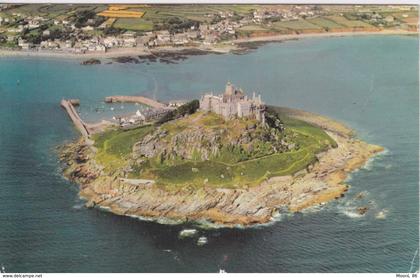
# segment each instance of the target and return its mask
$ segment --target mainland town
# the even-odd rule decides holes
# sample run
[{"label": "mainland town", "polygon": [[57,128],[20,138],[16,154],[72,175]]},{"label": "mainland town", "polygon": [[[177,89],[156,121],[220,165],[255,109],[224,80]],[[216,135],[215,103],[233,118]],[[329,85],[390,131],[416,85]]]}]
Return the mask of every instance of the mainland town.
[{"label": "mainland town", "polygon": [[414,6],[388,5],[379,6],[337,5],[132,5],[28,4],[0,4],[0,50],[9,52],[20,51],[28,53],[100,54],[125,49],[135,49],[139,52],[162,48],[183,48],[219,49],[228,48],[236,42],[245,42],[275,36],[296,36],[308,34],[366,33],[383,32],[414,34],[418,31],[418,8]]}]

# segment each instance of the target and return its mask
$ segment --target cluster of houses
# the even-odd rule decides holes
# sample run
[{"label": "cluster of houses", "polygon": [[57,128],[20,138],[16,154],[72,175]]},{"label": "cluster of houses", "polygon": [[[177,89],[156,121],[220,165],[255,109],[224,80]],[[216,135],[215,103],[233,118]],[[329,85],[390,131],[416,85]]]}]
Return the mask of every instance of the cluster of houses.
[{"label": "cluster of houses", "polygon": [[[139,34],[128,30],[122,34],[110,35],[98,35],[97,29],[102,29],[109,24],[109,19],[96,27],[93,19],[88,19],[86,26],[78,28],[72,20],[60,19],[50,19],[40,16],[29,16],[18,13],[0,17],[0,26],[3,31],[3,41],[6,35],[7,41],[18,45],[23,50],[39,50],[62,51],[74,53],[103,52],[113,48],[126,48],[139,47],[150,48],[164,46],[211,45],[227,39],[236,38],[239,28],[252,24],[266,24],[270,25],[272,21],[287,21],[320,16],[331,11],[331,7],[321,8],[315,5],[296,5],[278,6],[266,5],[248,15],[240,16],[231,11],[220,11],[205,15],[213,20],[208,23],[202,23],[198,26],[194,25],[187,30],[173,33],[168,30],[161,30]],[[363,12],[363,20],[367,20],[376,26],[389,25],[397,21],[392,15],[382,15],[377,12]],[[48,25],[48,29],[42,31],[41,41],[35,45],[23,38],[22,33]],[[51,28],[62,31],[67,36],[51,36]],[[7,8],[7,4],[0,4],[0,10]],[[402,14],[403,18],[409,16]]]},{"label": "cluster of houses", "polygon": [[172,107],[166,107],[164,108],[149,108],[142,111],[138,110],[137,110],[135,114],[130,115],[126,116],[119,116],[115,117],[114,115],[113,120],[118,122],[119,126],[124,129],[128,129],[150,122],[157,120],[164,116],[169,111],[173,109]]},{"label": "cluster of houses", "polygon": [[[227,36],[234,36],[238,28],[250,22],[250,19],[242,19],[241,21],[233,20],[235,14],[230,11],[223,12],[221,11],[214,14],[208,14],[209,17],[219,16],[220,20],[212,24],[201,24],[199,27],[193,26],[189,29],[179,33],[171,33],[167,30],[148,32],[139,35],[134,32],[128,31],[120,35],[96,36],[94,31],[97,29],[103,29],[105,22],[97,27],[93,27],[93,20],[89,19],[86,26],[80,28],[76,27],[73,21],[62,19],[48,19],[41,16],[28,16],[18,13],[14,13],[7,17],[0,17],[0,25],[6,26],[7,41],[16,43],[22,50],[38,50],[61,51],[73,53],[100,52],[105,52],[110,49],[115,48],[119,48],[144,47],[149,48],[163,46],[178,46],[202,44],[209,45],[217,43]],[[22,33],[27,30],[36,29],[45,24],[51,26],[47,29],[42,31],[42,35],[41,42],[36,45],[24,39]],[[62,30],[69,35],[66,39],[56,38],[50,38],[50,27]]]},{"label": "cluster of houses", "polygon": [[318,16],[322,14],[322,10],[315,8],[315,6],[304,6],[294,5],[296,6],[286,8],[282,7],[267,7],[267,8],[254,11],[252,15],[252,22],[256,24],[260,24],[265,21],[270,20],[275,18],[282,21],[297,20],[300,18],[309,18]]},{"label": "cluster of houses", "polygon": [[39,28],[42,23],[49,20],[41,16],[25,16],[19,13],[14,13],[13,12],[12,17],[0,17],[0,25],[6,25],[19,22],[18,26],[15,28],[10,28],[9,27],[8,32],[13,32],[17,33],[21,32],[26,29],[30,29],[28,30]]},{"label": "cluster of houses", "polygon": [[184,32],[180,33],[171,34],[168,30],[164,30],[153,32],[147,32],[145,35],[148,39],[145,45],[149,47],[166,46],[174,45],[176,46],[185,45],[197,40],[201,38],[201,33],[193,27],[191,29]]},{"label": "cluster of houses", "polygon": [[148,48],[163,46],[181,46],[188,45],[202,41],[206,44],[211,44],[216,43],[219,39],[220,34],[228,33],[229,34],[235,34],[234,30],[239,25],[231,25],[220,22],[214,25],[204,25],[199,29],[190,29],[181,33],[171,33],[167,30],[151,32],[146,32],[139,36],[134,32],[128,31],[120,35],[96,36],[88,36],[86,39],[83,35],[85,31],[86,27],[78,29],[72,26],[73,34],[72,39],[63,40],[59,38],[53,39],[49,38],[51,31],[47,29],[42,32],[42,37],[46,38],[41,41],[39,45],[35,45],[18,35],[26,28],[32,28],[25,25],[20,25],[15,28],[11,28],[6,31],[9,33],[15,33],[16,35],[8,35],[8,41],[16,41],[18,46],[24,50],[45,50],[62,51],[75,53],[98,52],[105,52],[110,49],[115,48],[147,47]]}]

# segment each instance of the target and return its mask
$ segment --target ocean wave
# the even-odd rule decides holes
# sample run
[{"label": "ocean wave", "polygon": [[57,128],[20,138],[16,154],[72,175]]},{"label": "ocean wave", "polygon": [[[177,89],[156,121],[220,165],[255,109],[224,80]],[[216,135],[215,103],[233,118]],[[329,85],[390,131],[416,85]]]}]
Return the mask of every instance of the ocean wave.
[{"label": "ocean wave", "polygon": [[317,213],[327,208],[327,205],[331,202],[325,202],[327,203],[322,203],[308,207],[300,211],[302,212],[300,213],[307,214]]},{"label": "ocean wave", "polygon": [[361,218],[365,216],[369,216],[378,219],[386,219],[389,213],[389,209],[383,208],[379,205],[375,199],[369,197],[371,194],[367,191],[362,191],[357,193],[356,193],[351,196],[348,195],[346,201],[343,200],[337,204],[334,208],[336,211],[350,218]]},{"label": "ocean wave", "polygon": [[199,228],[205,230],[211,230],[215,229],[230,228],[241,229],[250,228],[254,226],[245,226],[238,224],[232,225],[228,225],[218,224],[211,222],[207,220],[197,220],[193,223]]},{"label": "ocean wave", "polygon": [[126,215],[126,216],[137,219],[142,221],[151,222],[155,222],[160,224],[169,225],[181,225],[179,224],[185,223],[181,220],[175,220],[163,217],[154,218],[150,217],[146,217],[135,215]]},{"label": "ocean wave", "polygon": [[383,209],[379,211],[375,216],[376,219],[382,220],[386,219],[387,216],[389,211],[388,209]]},{"label": "ocean wave", "polygon": [[386,169],[388,169],[392,168],[392,164],[382,164],[382,165],[378,163],[379,161],[383,160],[384,156],[390,155],[392,153],[387,149],[385,147],[384,151],[383,151],[368,159],[363,166],[359,168],[354,170],[348,174],[344,182],[347,183],[351,182],[353,178],[353,175],[357,173],[362,170],[368,171],[372,171],[374,167],[380,166]]},{"label": "ocean wave", "polygon": [[376,160],[376,157],[373,157],[369,158],[366,162],[366,163],[360,168],[367,171],[371,171],[372,170],[374,165],[374,161]]},{"label": "ocean wave", "polygon": [[349,217],[350,218],[361,218],[365,215],[362,215],[357,212],[356,213],[356,208],[345,208],[340,211],[340,212],[345,215]]},{"label": "ocean wave", "polygon": [[293,216],[294,214],[295,213],[283,211],[282,212],[276,211],[272,216],[269,222],[257,224],[253,224],[248,226],[240,225],[241,224],[229,225],[217,224],[209,221],[207,220],[197,220],[193,223],[195,224],[201,229],[205,230],[209,230],[225,228],[240,229],[252,229],[252,228],[256,229],[264,227],[269,227],[274,225],[278,222],[284,221],[285,220]]},{"label": "ocean wave", "polygon": [[[380,161],[384,159],[384,157],[391,155],[390,149],[384,148],[384,150],[378,153],[374,156],[368,159],[367,162],[360,168],[369,171],[373,169],[373,166],[379,165],[373,162],[375,162]],[[385,168],[386,168],[384,164],[383,166]],[[388,163],[387,165],[389,165]]]},{"label": "ocean wave", "polygon": [[364,214],[360,214],[357,210],[357,209],[360,205],[360,201],[358,199],[354,198],[347,200],[344,204],[340,205],[336,205],[338,206],[336,208],[338,212],[350,218],[361,218],[366,215]]},{"label": "ocean wave", "polygon": [[348,205],[344,204],[343,206],[337,206],[337,211],[342,214],[350,218],[354,219],[359,218],[361,218],[366,215],[365,214],[361,214],[357,212],[357,206]]},{"label": "ocean wave", "polygon": [[84,203],[78,203],[72,206],[73,209],[79,210],[83,208],[84,208]]}]

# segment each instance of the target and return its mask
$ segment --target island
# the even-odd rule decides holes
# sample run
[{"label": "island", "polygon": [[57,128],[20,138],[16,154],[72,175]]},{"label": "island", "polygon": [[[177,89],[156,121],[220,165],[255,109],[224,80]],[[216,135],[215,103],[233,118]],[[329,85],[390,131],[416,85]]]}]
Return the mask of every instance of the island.
[{"label": "island", "polygon": [[[373,156],[384,150],[380,146],[372,145],[357,139],[353,131],[341,123],[323,116],[291,108],[269,106],[264,103],[261,94],[249,95],[228,82],[223,93],[206,93],[198,100],[162,104],[156,101],[147,101],[155,106],[144,112],[138,111],[130,117],[118,119],[118,123],[104,122],[99,126],[85,124],[80,118],[72,105],[75,101],[63,101],[62,105],[83,135],[78,141],[62,147],[60,156],[65,165],[64,176],[80,185],[80,197],[86,200],[86,207],[97,207],[114,213],[167,224],[189,222],[221,226],[247,226],[266,223],[274,220],[281,213],[299,212],[310,207],[343,197],[349,186],[344,183],[348,174],[361,167]],[[145,102],[148,98],[115,96],[107,98],[108,102],[122,101]]]}]

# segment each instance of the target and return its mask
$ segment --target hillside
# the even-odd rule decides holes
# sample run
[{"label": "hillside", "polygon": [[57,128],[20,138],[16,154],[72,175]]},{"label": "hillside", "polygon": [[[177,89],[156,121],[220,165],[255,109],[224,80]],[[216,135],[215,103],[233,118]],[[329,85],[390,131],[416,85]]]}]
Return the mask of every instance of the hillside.
[{"label": "hillside", "polygon": [[285,118],[283,124],[274,112],[272,126],[248,119],[240,119],[224,120],[221,116],[211,113],[197,112],[188,116],[156,126],[148,126],[128,131],[111,130],[95,137],[95,146],[98,150],[96,157],[98,162],[104,166],[108,173],[112,174],[120,169],[124,169],[118,175],[130,178],[138,178],[155,180],[157,185],[166,186],[202,186],[206,185],[216,187],[239,188],[258,185],[263,181],[273,176],[294,174],[316,161],[316,154],[337,144],[321,129],[307,124],[302,121]]}]

